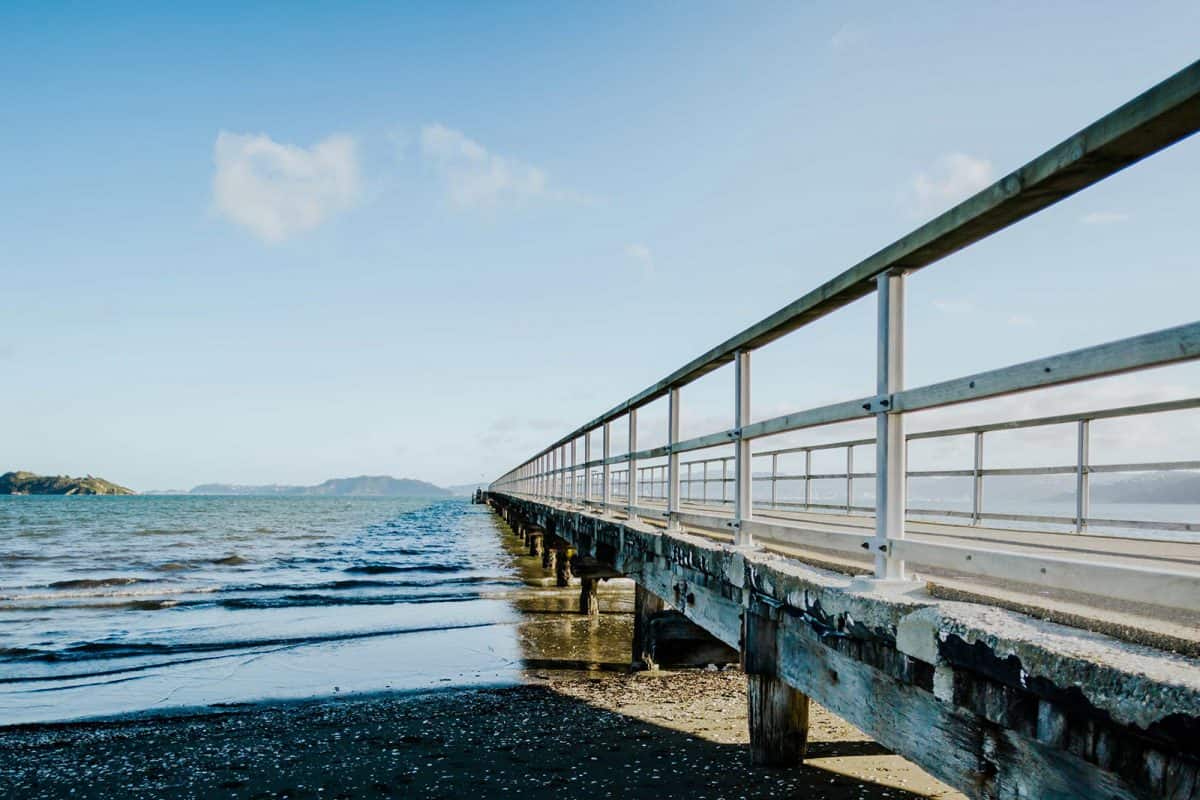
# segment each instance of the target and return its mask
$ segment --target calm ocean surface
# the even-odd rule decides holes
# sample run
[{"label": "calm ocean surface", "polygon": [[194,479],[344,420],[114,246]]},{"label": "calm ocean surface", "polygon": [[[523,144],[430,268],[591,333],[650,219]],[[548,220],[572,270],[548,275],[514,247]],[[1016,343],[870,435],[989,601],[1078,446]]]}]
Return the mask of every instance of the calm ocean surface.
[{"label": "calm ocean surface", "polygon": [[90,497],[0,496],[0,724],[67,719],[169,708],[436,686],[508,683],[516,679],[521,654],[512,627],[520,616],[503,596],[519,583],[488,508],[457,499],[209,497],[177,496]]}]

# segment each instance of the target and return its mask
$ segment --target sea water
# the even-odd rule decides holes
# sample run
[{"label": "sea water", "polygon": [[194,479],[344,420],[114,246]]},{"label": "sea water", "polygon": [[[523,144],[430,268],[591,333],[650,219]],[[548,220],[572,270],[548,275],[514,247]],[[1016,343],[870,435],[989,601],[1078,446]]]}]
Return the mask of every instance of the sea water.
[{"label": "sea water", "polygon": [[462,501],[383,498],[149,496],[112,497],[0,496],[0,725],[280,699],[451,686],[502,684],[516,680],[522,659],[514,626],[520,616],[505,595],[519,581],[489,509]]}]

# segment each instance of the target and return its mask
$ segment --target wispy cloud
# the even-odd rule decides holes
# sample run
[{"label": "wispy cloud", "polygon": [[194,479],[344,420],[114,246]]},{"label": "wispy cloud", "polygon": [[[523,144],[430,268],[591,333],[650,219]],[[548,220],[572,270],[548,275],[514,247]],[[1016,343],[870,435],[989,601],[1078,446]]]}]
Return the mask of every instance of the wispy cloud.
[{"label": "wispy cloud", "polygon": [[1105,225],[1122,223],[1129,220],[1129,215],[1123,212],[1105,211],[1103,212],[1093,212],[1085,215],[1080,219],[1084,224],[1093,225]]},{"label": "wispy cloud", "polygon": [[647,274],[653,272],[654,266],[654,261],[652,253],[648,246],[642,243],[630,243],[625,248],[625,255],[640,266]]},{"label": "wispy cloud", "polygon": [[444,181],[446,193],[452,204],[460,208],[493,207],[505,202],[524,202],[543,195],[547,192],[548,176],[543,170],[520,161],[493,154],[482,145],[459,131],[440,124],[432,124],[422,128],[420,140],[421,153],[438,167]]},{"label": "wispy cloud", "polygon": [[242,134],[220,131],[215,142],[213,156],[216,170],[213,182],[214,208],[229,220],[246,228],[266,242],[279,242],[301,232],[315,228],[332,215],[353,205],[360,195],[360,180],[355,141],[349,136],[335,134],[309,148],[279,143],[264,134]]},{"label": "wispy cloud", "polygon": [[834,52],[841,52],[857,46],[861,44],[867,39],[866,32],[861,28],[853,24],[848,23],[839,28],[830,39],[829,45]]},{"label": "wispy cloud", "polygon": [[938,158],[930,169],[919,172],[912,180],[907,192],[910,206],[915,214],[923,215],[944,210],[989,185],[993,180],[993,166],[990,161],[961,153],[948,153]]}]

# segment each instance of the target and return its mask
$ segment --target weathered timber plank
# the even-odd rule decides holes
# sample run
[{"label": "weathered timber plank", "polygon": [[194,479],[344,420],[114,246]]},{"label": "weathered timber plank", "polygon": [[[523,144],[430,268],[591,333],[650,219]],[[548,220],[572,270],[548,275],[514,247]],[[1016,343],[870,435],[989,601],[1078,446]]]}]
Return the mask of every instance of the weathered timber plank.
[{"label": "weathered timber plank", "polygon": [[1094,798],[1141,800],[1157,796],[1071,754],[1042,743],[937,699],[932,693],[898,681],[883,672],[823,645],[808,626],[786,620],[779,628],[779,676],[885,746],[910,759],[940,779],[974,797],[1001,800],[1029,800],[1033,798]]}]

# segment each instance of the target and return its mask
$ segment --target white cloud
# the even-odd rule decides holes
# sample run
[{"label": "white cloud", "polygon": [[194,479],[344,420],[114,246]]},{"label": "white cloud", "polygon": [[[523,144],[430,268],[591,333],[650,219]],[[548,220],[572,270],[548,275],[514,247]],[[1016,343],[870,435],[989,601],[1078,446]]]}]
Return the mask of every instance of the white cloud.
[{"label": "white cloud", "polygon": [[459,131],[439,124],[422,127],[420,142],[422,153],[437,166],[444,180],[447,195],[452,203],[460,208],[493,207],[503,202],[523,202],[546,194],[548,179],[546,173],[537,167],[491,153],[480,144]]},{"label": "white cloud", "polygon": [[264,241],[275,242],[316,227],[333,214],[353,205],[360,195],[359,172],[354,139],[344,135],[333,135],[309,148],[278,143],[264,134],[240,134],[223,131],[217,135],[213,154],[216,170],[212,184],[215,209],[231,221],[248,229]]},{"label": "white cloud", "polygon": [[652,272],[654,267],[654,261],[653,256],[649,248],[645,244],[639,243],[632,243],[627,245],[624,252],[626,256],[641,266],[646,273]]},{"label": "white cloud", "polygon": [[860,44],[866,40],[866,33],[860,28],[852,24],[846,24],[837,30],[830,39],[830,47],[836,52],[840,52],[856,46]]},{"label": "white cloud", "polygon": [[915,213],[922,214],[942,211],[989,185],[993,180],[993,167],[990,161],[973,157],[962,153],[950,153],[939,157],[931,169],[917,174],[910,185],[911,202]]},{"label": "white cloud", "polygon": [[1081,220],[1084,224],[1093,225],[1100,225],[1115,224],[1125,222],[1129,220],[1129,215],[1122,212],[1093,212],[1083,216]]}]

